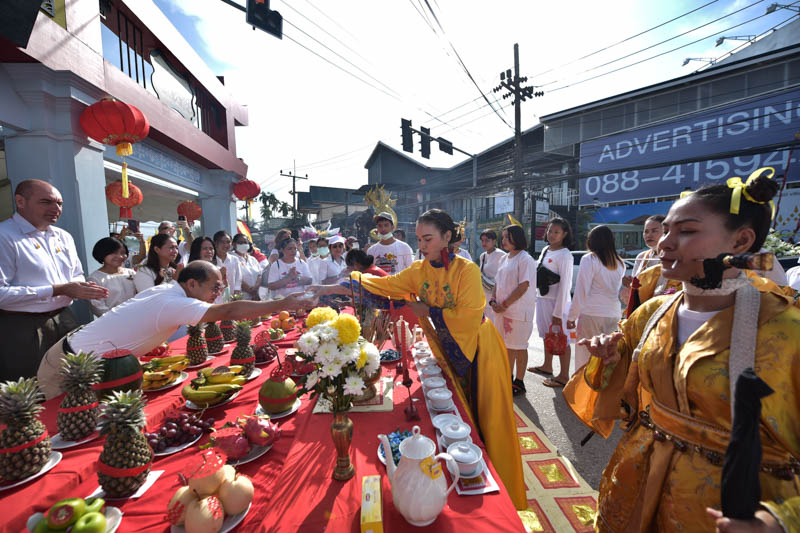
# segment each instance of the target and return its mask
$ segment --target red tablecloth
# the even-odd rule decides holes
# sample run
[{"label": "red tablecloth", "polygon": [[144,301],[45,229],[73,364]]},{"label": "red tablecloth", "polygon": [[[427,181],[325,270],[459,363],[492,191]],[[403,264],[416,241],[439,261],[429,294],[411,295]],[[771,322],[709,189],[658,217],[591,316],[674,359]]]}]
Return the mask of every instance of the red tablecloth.
[{"label": "red tablecloth", "polygon": [[[304,397],[298,413],[276,421],[282,429],[282,436],[263,458],[237,468],[252,479],[257,491],[251,509],[237,531],[360,531],[361,477],[380,473],[383,477],[384,531],[421,531],[406,522],[392,504],[390,485],[377,456],[377,434],[411,427],[403,413],[407,397],[406,389],[402,387],[394,390],[395,407],[393,412],[350,413],[355,427],[351,455],[357,474],[346,483],[334,481],[330,477],[336,460],[330,432],[331,415],[313,414],[313,402]],[[34,512],[45,511],[58,500],[72,496],[88,497],[98,486],[95,464],[102,449],[102,438],[61,452],[65,456],[54,469],[35,481],[0,493],[0,531],[17,533],[24,530],[27,519]],[[170,529],[165,520],[166,505],[179,484],[177,475],[198,448],[194,446],[187,450],[155,460],[152,470],[165,470],[152,487],[139,499],[109,501],[125,513],[118,532],[165,532]],[[488,531],[525,531],[504,486],[500,492],[482,496],[460,496],[453,490],[442,514],[427,530],[446,531],[465,528]],[[207,410],[205,416],[215,417],[217,427],[241,414],[254,413],[258,403],[258,390],[277,362],[262,367],[262,375],[248,383],[232,403]],[[156,428],[165,410],[183,405],[180,385],[166,391],[146,394],[148,427]],[[51,434],[56,433],[56,410],[59,398],[46,403],[42,418]],[[424,404],[417,402],[422,418],[418,423],[426,436],[433,437],[434,430]],[[300,335],[294,330],[276,344],[282,354]],[[412,395],[422,399],[422,392],[412,363]],[[232,345],[226,345],[226,352],[213,362],[214,366],[228,363]],[[182,353],[186,338],[173,342],[170,347],[173,353]],[[384,373],[394,374],[394,365],[384,365]],[[198,443],[203,445],[209,439],[205,435]],[[253,335],[265,329],[254,328]],[[495,479],[500,479],[490,464]],[[464,420],[468,419],[459,404]]]}]

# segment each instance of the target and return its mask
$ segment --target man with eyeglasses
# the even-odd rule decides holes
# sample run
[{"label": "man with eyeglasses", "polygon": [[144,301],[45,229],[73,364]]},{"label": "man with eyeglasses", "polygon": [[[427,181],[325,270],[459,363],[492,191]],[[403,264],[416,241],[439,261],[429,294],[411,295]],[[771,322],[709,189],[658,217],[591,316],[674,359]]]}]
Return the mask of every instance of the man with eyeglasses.
[{"label": "man with eyeglasses", "polygon": [[307,309],[314,306],[314,298],[303,298],[301,293],[289,295],[281,300],[261,301],[237,301],[221,304],[213,304],[216,297],[224,288],[222,275],[217,267],[209,262],[199,260],[193,261],[183,268],[174,284],[162,284],[143,291],[90,323],[69,333],[56,343],[45,355],[39,367],[38,374],[39,383],[46,397],[50,399],[61,393],[59,372],[62,359],[65,353],[92,352],[98,357],[102,354],[115,349],[128,350],[137,356],[144,355],[164,342],[183,325],[224,320],[240,320],[278,313],[283,310]]}]

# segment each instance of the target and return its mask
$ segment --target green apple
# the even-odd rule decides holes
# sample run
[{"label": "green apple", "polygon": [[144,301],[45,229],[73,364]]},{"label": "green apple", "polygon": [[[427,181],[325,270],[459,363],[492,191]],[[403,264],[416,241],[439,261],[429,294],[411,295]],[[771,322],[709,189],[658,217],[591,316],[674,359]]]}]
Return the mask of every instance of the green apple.
[{"label": "green apple", "polygon": [[86,511],[86,504],[84,498],[68,498],[58,502],[47,512],[47,519],[48,525],[51,529],[60,530],[64,530],[77,521]]},{"label": "green apple", "polygon": [[106,518],[101,512],[87,512],[79,518],[77,522],[73,526],[70,533],[105,533],[106,529]]},{"label": "green apple", "polygon": [[85,513],[94,512],[104,513],[106,503],[104,499],[97,497],[85,499],[86,505]]}]

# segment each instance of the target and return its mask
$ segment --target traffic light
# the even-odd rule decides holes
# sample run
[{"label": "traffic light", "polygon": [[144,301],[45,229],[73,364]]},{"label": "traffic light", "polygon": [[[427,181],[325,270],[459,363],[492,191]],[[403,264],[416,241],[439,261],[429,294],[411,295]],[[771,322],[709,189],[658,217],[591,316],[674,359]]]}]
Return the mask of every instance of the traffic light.
[{"label": "traffic light", "polygon": [[247,0],[246,13],[246,22],[250,25],[276,37],[282,40],[282,17],[278,11],[270,10],[269,4],[269,0]]},{"label": "traffic light", "polygon": [[402,145],[403,151],[413,153],[413,139],[412,124],[411,120],[401,118]]},{"label": "traffic light", "polygon": [[437,138],[439,146],[440,151],[448,154],[453,156],[453,146],[451,142],[441,137]]},{"label": "traffic light", "polygon": [[422,158],[430,159],[430,146],[431,144],[430,129],[425,127],[421,127],[420,142],[421,147],[420,149]]}]

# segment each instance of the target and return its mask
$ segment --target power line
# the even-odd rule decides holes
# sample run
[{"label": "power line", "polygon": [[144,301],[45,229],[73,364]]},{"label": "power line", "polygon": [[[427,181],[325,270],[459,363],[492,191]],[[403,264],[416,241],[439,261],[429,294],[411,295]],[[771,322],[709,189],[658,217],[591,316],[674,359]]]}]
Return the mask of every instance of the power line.
[{"label": "power line", "polygon": [[328,31],[323,27],[313,20],[304,14],[287,2],[283,5],[291,9],[303,18],[318,28],[330,37],[356,55],[360,58],[367,63],[371,65],[368,59],[364,57],[358,52],[344,42]]},{"label": "power line", "polygon": [[750,23],[767,15],[766,13],[720,31],[718,31],[699,39],[672,49],[635,62],[591,77],[558,87],[549,91],[550,93],[568,88],[623,70],[640,64],[695,44],[720,34]]},{"label": "power line", "polygon": [[713,0],[709,2],[669,20],[645,30],[600,49],[573,60],[558,66],[536,74],[533,77],[537,78],[542,75],[563,68],[608,50],[619,45],[664,26],[691,14],[719,1],[717,0]]},{"label": "power line", "polygon": [[352,38],[354,41],[358,41],[357,37],[356,37],[345,28],[319,8],[313,3],[309,0],[305,0],[310,6],[321,14],[339,28]]},{"label": "power line", "polygon": [[[706,23],[664,40],[636,51],[606,62],[581,71],[572,75],[573,78],[581,75],[615,63],[656,47],[720,21],[763,2],[765,0],[757,0],[757,1],[742,8]],[[553,80],[542,85],[542,87],[548,86],[556,83],[562,80]]]}]

